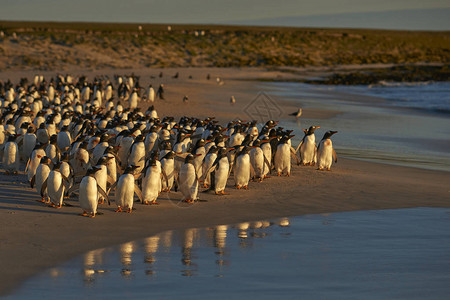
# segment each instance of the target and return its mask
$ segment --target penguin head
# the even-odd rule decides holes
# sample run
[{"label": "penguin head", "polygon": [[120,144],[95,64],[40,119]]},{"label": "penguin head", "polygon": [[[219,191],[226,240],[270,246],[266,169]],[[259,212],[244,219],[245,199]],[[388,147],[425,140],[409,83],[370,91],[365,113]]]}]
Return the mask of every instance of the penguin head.
[{"label": "penguin head", "polygon": [[49,157],[45,156],[43,156],[40,161],[41,164],[46,164],[47,166],[50,162],[51,161]]},{"label": "penguin head", "polygon": [[161,158],[161,160],[164,159],[173,159],[175,157],[176,153],[173,151],[169,151],[168,153]]},{"label": "penguin head", "polygon": [[260,139],[256,139],[253,143],[253,146],[256,147],[260,147],[261,145],[261,140]]},{"label": "penguin head", "polygon": [[64,162],[68,162],[69,160],[69,153],[67,152],[63,152],[65,153],[62,153],[61,157],[61,161]]},{"label": "penguin head", "polygon": [[97,165],[105,165],[114,157],[107,156],[103,156],[98,160]]},{"label": "penguin head", "polygon": [[310,126],[308,130],[304,132],[307,134],[305,135],[309,135],[314,134],[315,130],[320,128],[320,126]]},{"label": "penguin head", "polygon": [[92,166],[94,167],[90,167],[86,172],[86,176],[94,176],[97,171],[101,170],[101,167],[99,166]]},{"label": "penguin head", "polygon": [[161,150],[171,150],[172,148],[171,142],[169,140],[165,140],[162,144],[161,148],[163,149]]},{"label": "penguin head", "polygon": [[215,153],[219,152],[218,151],[218,147],[214,145],[212,146],[211,146],[208,152],[208,154]]},{"label": "penguin head", "polygon": [[55,144],[57,141],[57,135],[55,134],[51,136],[49,141],[51,145],[52,144]]},{"label": "penguin head", "polygon": [[35,132],[34,128],[30,126],[30,127],[27,128],[27,133],[31,133],[30,134]]},{"label": "penguin head", "polygon": [[193,163],[193,161],[195,158],[195,156],[191,154],[188,154],[185,159],[185,164],[189,163]]},{"label": "penguin head", "polygon": [[143,137],[145,136],[141,134],[137,136],[135,140],[135,143],[143,142],[145,137]]},{"label": "penguin head", "polygon": [[131,165],[127,166],[127,167],[124,172],[124,174],[133,174],[134,172],[139,166],[134,165]]},{"label": "penguin head", "polygon": [[332,138],[330,137],[338,132],[339,131],[327,131],[324,135],[322,139],[327,139]]}]

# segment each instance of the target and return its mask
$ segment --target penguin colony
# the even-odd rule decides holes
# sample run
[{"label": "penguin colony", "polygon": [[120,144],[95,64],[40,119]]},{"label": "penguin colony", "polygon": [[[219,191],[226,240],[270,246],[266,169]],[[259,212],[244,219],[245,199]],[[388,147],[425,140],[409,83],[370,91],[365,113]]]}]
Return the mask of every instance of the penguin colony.
[{"label": "penguin colony", "polygon": [[177,121],[172,117],[159,117],[153,104],[143,113],[138,106],[140,102],[154,103],[155,98],[164,99],[162,84],[156,93],[151,85],[144,93],[137,76],[115,76],[111,81],[107,76],[97,77],[90,83],[85,76],[77,77],[57,75],[48,82],[41,76],[35,76],[33,83],[24,78],[16,85],[9,81],[0,83],[1,114],[0,119],[0,153],[6,174],[18,174],[20,161],[26,163],[25,173],[30,184],[41,196],[40,201],[61,209],[65,197],[77,195],[83,216],[95,217],[99,203],[110,202],[109,194],[113,192],[117,211],[132,212],[135,194],[143,204],[157,204],[157,199],[161,192],[181,191],[184,202],[191,203],[198,200],[198,194],[201,187],[218,195],[224,195],[229,176],[233,178],[236,189],[248,189],[249,180],[262,181],[270,177],[271,173],[289,176],[291,172],[291,158],[303,165],[317,165],[319,170],[330,170],[332,162],[338,161],[330,138],[337,131],[328,131],[316,147],[314,132],[318,127],[310,126],[296,150],[291,145],[292,131],[277,126],[277,121],[269,120],[264,124],[235,120],[222,127],[213,117],[202,119],[192,117],[182,117]]}]

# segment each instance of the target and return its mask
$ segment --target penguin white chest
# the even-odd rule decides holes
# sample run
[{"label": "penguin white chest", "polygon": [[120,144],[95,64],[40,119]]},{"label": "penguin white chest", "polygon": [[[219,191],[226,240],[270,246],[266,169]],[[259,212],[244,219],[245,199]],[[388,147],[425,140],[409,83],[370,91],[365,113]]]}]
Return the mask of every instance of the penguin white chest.
[{"label": "penguin white chest", "polygon": [[194,166],[190,163],[186,163],[181,166],[179,179],[180,183],[180,190],[185,198],[182,200],[190,200],[195,201],[197,197],[198,189],[198,180],[197,180]]},{"label": "penguin white chest", "polygon": [[84,176],[80,183],[79,194],[79,200],[80,206],[84,211],[92,213],[96,213],[98,204],[98,196],[97,183],[96,179],[90,176]]},{"label": "penguin white chest", "polygon": [[234,175],[235,183],[238,188],[247,186],[250,178],[250,158],[248,154],[244,154],[237,157]]},{"label": "penguin white chest", "polygon": [[116,199],[116,203],[118,207],[130,209],[131,210],[133,206],[134,199],[135,181],[134,176],[131,174],[123,174],[119,179],[117,186],[116,195],[117,193]]}]

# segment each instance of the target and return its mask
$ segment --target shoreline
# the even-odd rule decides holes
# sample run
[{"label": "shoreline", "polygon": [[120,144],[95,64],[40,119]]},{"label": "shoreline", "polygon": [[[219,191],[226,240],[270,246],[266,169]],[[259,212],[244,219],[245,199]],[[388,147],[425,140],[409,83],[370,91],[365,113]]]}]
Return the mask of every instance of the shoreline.
[{"label": "shoreline", "polygon": [[[0,274],[0,296],[13,292],[24,280],[45,269],[64,262],[87,251],[114,245],[150,236],[163,231],[196,227],[202,227],[308,214],[328,213],[349,211],[423,207],[450,207],[448,182],[450,182],[450,172],[438,171],[368,162],[339,157],[338,164],[333,164],[331,172],[316,171],[314,167],[293,166],[291,177],[273,177],[261,183],[251,183],[248,191],[237,190],[232,187],[233,179],[229,180],[226,190],[230,195],[220,197],[206,193],[200,194],[200,199],[208,200],[191,206],[178,203],[177,193],[161,194],[158,206],[135,205],[136,210],[129,214],[113,212],[115,206],[102,205],[98,210],[104,214],[93,219],[77,216],[81,211],[75,198],[67,201],[74,207],[64,207],[58,210],[44,206],[36,201],[38,194],[25,183],[25,175],[7,176],[0,170],[0,222],[2,230],[0,234],[0,255],[5,259]],[[280,75],[280,73],[261,69],[222,69],[216,68],[188,69],[163,69],[164,75],[163,79],[156,78],[154,86],[161,82],[165,83],[167,101],[157,101],[155,106],[160,116],[171,115],[178,117],[182,115],[202,117],[214,116],[222,123],[236,117],[249,119],[242,110],[252,101],[259,91],[258,84],[236,80],[236,77],[245,78],[256,74],[267,77]],[[339,112],[304,108],[305,118],[326,119]],[[276,102],[285,113],[296,109],[296,103],[288,100],[280,100]],[[144,71],[134,70],[147,82],[149,76],[158,74],[160,69],[152,69]],[[125,74],[115,70],[86,72],[91,79],[95,74]],[[5,72],[6,75],[22,76],[27,73],[29,78],[36,73],[25,72]],[[231,95],[236,96],[237,102],[233,107],[228,101]],[[189,94],[189,104],[182,104],[183,94]],[[170,76],[180,70],[181,79],[174,79]],[[216,84],[215,77],[223,78],[224,85]],[[211,74],[211,80],[206,80],[206,71]],[[150,104],[144,102],[141,106],[145,110]],[[47,72],[53,76],[57,72]],[[194,79],[188,78],[189,73]]]}]

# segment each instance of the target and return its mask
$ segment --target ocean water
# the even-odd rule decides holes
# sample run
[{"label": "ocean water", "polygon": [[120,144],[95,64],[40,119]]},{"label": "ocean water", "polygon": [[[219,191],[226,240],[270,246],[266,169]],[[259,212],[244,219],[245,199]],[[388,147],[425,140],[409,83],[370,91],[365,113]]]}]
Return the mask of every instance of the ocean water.
[{"label": "ocean water", "polygon": [[306,115],[297,120],[288,116],[288,112],[283,112],[285,118],[281,125],[287,128],[295,128],[294,144],[298,144],[303,136],[301,129],[306,128],[312,125],[321,126],[316,132],[316,141],[319,141],[327,130],[337,130],[338,134],[334,135],[332,139],[338,154],[346,157],[399,165],[446,171],[450,171],[450,82],[434,83],[429,82],[413,84],[394,84],[386,83],[370,86],[320,86],[297,83],[266,83],[259,87],[274,99],[287,99],[296,101],[303,109],[316,108],[340,112],[329,119],[309,119]]},{"label": "ocean water", "polygon": [[62,265],[47,270],[26,281],[20,289],[6,299],[81,299],[217,299],[448,299],[450,288],[450,210],[439,208],[416,208],[408,209],[352,212],[302,216],[269,221],[249,222],[198,229],[194,228],[183,231],[171,231],[141,240],[134,241],[113,247],[91,251]]}]

